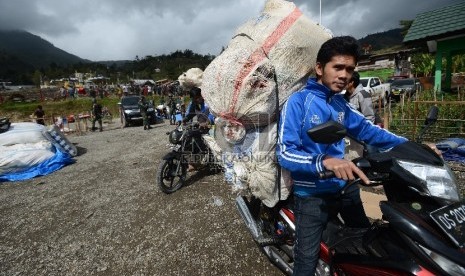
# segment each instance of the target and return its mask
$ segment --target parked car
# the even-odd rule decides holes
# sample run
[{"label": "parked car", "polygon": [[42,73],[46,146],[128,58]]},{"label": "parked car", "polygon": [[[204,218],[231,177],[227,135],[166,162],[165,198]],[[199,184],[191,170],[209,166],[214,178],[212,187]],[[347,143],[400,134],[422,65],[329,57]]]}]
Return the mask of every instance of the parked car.
[{"label": "parked car", "polygon": [[419,79],[415,78],[407,78],[403,79],[395,79],[391,84],[391,98],[397,101],[400,100],[401,96],[403,95],[406,97],[410,97],[414,95],[415,93],[421,89],[421,87]]},{"label": "parked car", "polygon": [[406,75],[395,75],[397,76],[392,76],[387,79],[386,82],[387,83],[391,84],[394,80],[399,79],[403,79],[410,78]]},{"label": "parked car", "polygon": [[367,91],[371,94],[373,103],[374,105],[378,105],[378,104],[381,99],[381,105],[384,106],[389,98],[390,87],[390,83],[382,83],[380,79],[377,77],[360,77],[360,82],[366,91]]},{"label": "parked car", "polygon": [[[138,105],[139,99],[140,97],[136,95],[131,95],[127,96],[121,97],[121,101],[117,104],[120,106],[120,111],[121,123],[126,127],[135,124],[142,124],[143,119]],[[149,107],[147,111],[150,124],[155,124],[160,122],[160,118],[157,117],[155,110],[153,106],[153,103],[149,102]]]}]

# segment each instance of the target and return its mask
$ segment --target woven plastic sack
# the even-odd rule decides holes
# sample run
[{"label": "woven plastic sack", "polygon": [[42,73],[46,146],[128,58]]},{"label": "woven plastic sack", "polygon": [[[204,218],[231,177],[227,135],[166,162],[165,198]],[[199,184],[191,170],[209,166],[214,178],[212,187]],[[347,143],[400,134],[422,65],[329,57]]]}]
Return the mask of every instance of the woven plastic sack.
[{"label": "woven plastic sack", "polygon": [[310,20],[291,2],[280,0],[267,0],[263,11],[258,17],[248,21],[238,29],[226,49],[210,63],[203,73],[203,78],[201,87],[203,96],[210,107],[210,111],[217,117],[230,118],[241,121],[246,125],[250,124],[261,126],[269,124],[276,115],[277,90],[279,95],[279,104],[282,105],[289,95],[303,87],[309,75],[313,73],[317,53],[322,43],[331,38],[330,32],[323,27]]},{"label": "woven plastic sack", "polygon": [[30,122],[23,122],[19,123],[11,123],[9,130],[3,133],[0,133],[0,146],[8,146],[18,144],[31,143],[35,143],[43,141],[47,141],[47,138],[42,134],[46,130],[45,126],[38,124]]},{"label": "woven plastic sack", "polygon": [[53,157],[55,153],[53,150],[52,145],[50,141],[42,140],[44,141],[40,141],[32,143],[28,143],[16,144],[8,146],[0,146],[0,175],[24,171],[33,166],[35,166]]},{"label": "woven plastic sack", "polygon": [[203,72],[204,71],[199,68],[191,68],[179,76],[178,79],[183,90],[188,91],[192,88],[195,87],[201,87],[202,83],[202,78]]},{"label": "woven plastic sack", "polygon": [[281,175],[280,184],[276,181],[278,165],[275,156],[277,128],[277,123],[274,122],[265,127],[256,128],[248,131],[245,138],[242,143],[236,145],[232,151],[226,153],[228,161],[232,161],[234,174],[232,180],[234,185],[239,186],[243,189],[248,189],[253,195],[261,200],[267,207],[272,207],[280,200],[284,200],[288,198],[292,184],[290,173],[284,169],[281,169]]},{"label": "woven plastic sack", "polygon": [[292,182],[290,174],[287,170],[281,168],[281,177],[279,186],[276,180],[277,174],[277,169],[281,167],[277,165],[277,161],[275,157],[276,147],[277,123],[274,122],[262,130],[255,140],[252,149],[252,158],[247,162],[243,162],[248,172],[248,187],[253,195],[262,200],[263,203],[269,207],[273,207],[278,201],[287,199],[290,193]]}]

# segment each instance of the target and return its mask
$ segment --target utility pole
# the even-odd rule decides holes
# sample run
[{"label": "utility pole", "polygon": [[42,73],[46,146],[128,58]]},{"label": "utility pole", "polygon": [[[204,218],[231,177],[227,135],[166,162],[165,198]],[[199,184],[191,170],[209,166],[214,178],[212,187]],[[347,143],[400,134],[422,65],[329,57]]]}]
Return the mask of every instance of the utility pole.
[{"label": "utility pole", "polygon": [[319,3],[319,9],[320,15],[319,20],[319,24],[321,27],[322,19],[322,0],[320,0]]}]

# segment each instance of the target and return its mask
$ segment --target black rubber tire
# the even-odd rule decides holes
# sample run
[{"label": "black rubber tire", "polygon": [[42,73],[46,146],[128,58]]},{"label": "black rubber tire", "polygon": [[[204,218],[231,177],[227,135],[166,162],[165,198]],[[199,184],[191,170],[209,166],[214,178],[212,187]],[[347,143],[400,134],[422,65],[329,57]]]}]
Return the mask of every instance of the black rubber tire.
[{"label": "black rubber tire", "polygon": [[187,171],[187,165],[181,164],[181,173],[177,175],[172,175],[174,174],[179,161],[178,159],[172,159],[170,160],[162,160],[158,167],[156,177],[157,183],[159,187],[164,193],[169,194],[174,192],[181,188],[184,184],[186,179]]},{"label": "black rubber tire", "polygon": [[124,115],[121,117],[121,122],[124,127],[128,127],[130,125],[128,121],[126,119]]}]

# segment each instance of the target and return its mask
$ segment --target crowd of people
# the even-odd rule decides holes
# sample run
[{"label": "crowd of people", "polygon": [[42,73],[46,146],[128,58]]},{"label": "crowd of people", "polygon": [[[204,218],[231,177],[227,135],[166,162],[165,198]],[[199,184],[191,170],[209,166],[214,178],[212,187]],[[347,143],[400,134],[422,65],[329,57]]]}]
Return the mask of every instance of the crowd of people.
[{"label": "crowd of people", "polygon": [[70,82],[69,84],[64,84],[59,88],[55,97],[66,100],[69,99],[74,99],[83,96],[89,96],[92,98],[98,98],[102,99],[110,95],[115,95],[121,98],[124,94],[141,95],[147,97],[156,95],[160,96],[173,94],[174,95],[178,95],[183,93],[182,88],[180,87],[178,82],[173,82],[162,84],[156,84],[149,82],[142,84],[138,84],[134,82],[123,84],[110,85],[102,83],[103,84],[95,84],[83,86]]},{"label": "crowd of people", "polygon": [[[92,131],[98,130],[102,131],[103,128],[101,123],[103,117],[102,113],[104,108],[99,101],[111,95],[121,98],[125,95],[142,95],[147,103],[141,106],[142,114],[147,114],[144,111],[149,102],[154,104],[156,98],[159,98],[160,104],[166,108],[156,110],[159,116],[170,120],[173,125],[176,120],[175,118],[176,112],[184,116],[186,110],[184,102],[184,97],[180,91],[179,84],[175,82],[169,84],[159,85],[155,85],[147,83],[143,84],[135,84],[135,83],[112,85],[99,84],[86,87],[70,84],[63,85],[53,93],[55,99],[72,100],[81,97],[89,97],[93,100],[90,109],[91,113]],[[37,124],[46,124],[45,113],[42,106],[40,104],[31,116]],[[144,129],[151,129],[144,119]],[[57,119],[52,116],[50,120],[55,120],[55,124]],[[168,97],[168,102],[164,99]],[[171,114],[168,110],[172,110]],[[97,122],[99,127],[96,127]]]}]

